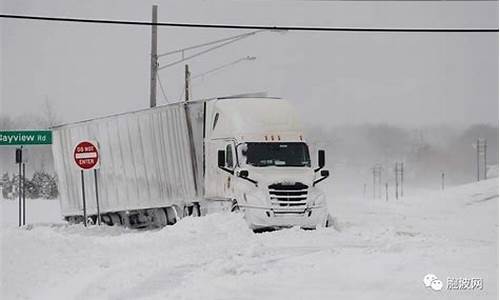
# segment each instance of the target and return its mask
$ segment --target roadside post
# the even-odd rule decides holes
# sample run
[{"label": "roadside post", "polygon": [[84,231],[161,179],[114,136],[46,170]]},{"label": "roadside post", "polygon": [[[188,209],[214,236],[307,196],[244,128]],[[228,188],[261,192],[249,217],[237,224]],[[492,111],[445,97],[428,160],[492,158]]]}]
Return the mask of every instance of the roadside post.
[{"label": "roadside post", "polygon": [[22,165],[22,196],[23,194],[22,201],[22,208],[23,206],[22,213],[23,225],[26,225],[26,164],[23,160]]},{"label": "roadside post", "polygon": [[21,147],[16,149],[16,153],[15,157],[16,163],[17,163],[19,168],[18,175],[18,189],[17,187],[18,193],[18,204],[19,208],[18,217],[18,226],[21,227],[23,222],[22,217],[22,166],[22,145]]},{"label": "roadside post", "polygon": [[82,193],[83,209],[84,219],[84,226],[87,227],[87,212],[86,207],[85,188],[84,171],[90,170],[94,170],[94,175],[96,195],[97,217],[97,221],[100,226],[101,222],[100,211],[99,205],[98,192],[97,168],[99,167],[99,154],[98,150],[97,143],[92,141],[81,141],[75,146],[74,151],[74,159],[75,163],[80,170],[81,177]]},{"label": "roadside post", "polygon": [[98,169],[94,169],[94,176],[95,188],[96,198],[97,216],[97,222],[100,227],[101,224],[101,218],[100,211],[99,200],[98,187],[97,170]]}]

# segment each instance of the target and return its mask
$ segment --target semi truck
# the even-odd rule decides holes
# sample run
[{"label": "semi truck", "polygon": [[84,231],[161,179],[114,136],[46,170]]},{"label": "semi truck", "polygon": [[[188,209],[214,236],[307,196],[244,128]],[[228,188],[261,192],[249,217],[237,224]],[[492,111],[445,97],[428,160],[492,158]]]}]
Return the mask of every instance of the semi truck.
[{"label": "semi truck", "polygon": [[[298,226],[307,229],[330,225],[332,219],[329,215],[325,195],[320,188],[321,182],[329,176],[329,171],[325,169],[325,151],[318,150],[315,166],[311,162],[310,146],[306,141],[297,113],[289,102],[281,98],[237,96],[179,102],[142,110],[61,125],[53,128],[53,153],[59,184],[61,213],[70,224],[84,222],[84,214],[90,223],[97,222],[98,202],[101,221],[110,225],[122,225],[133,228],[152,227],[162,227],[176,222],[184,216],[200,216],[215,212],[224,211],[240,212],[253,231]],[[99,157],[98,169],[93,172],[81,172],[73,160],[75,144],[88,139],[98,145]],[[82,181],[86,198],[85,215],[83,202]]]}]

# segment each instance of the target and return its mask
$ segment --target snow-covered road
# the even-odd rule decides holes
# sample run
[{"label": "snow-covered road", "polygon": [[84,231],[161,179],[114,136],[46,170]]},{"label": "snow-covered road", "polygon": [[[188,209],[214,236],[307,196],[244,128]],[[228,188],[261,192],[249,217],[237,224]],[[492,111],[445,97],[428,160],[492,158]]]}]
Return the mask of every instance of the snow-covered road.
[{"label": "snow-covered road", "polygon": [[[186,218],[175,225],[156,231],[138,231],[106,226],[86,228],[51,221],[57,208],[57,203],[50,201],[32,203],[41,207],[30,211],[32,219],[39,224],[23,229],[16,228],[17,207],[14,201],[2,200],[1,273],[1,299],[438,299],[498,299],[498,178],[442,191],[424,193],[398,201],[341,198],[331,199],[330,208],[337,221],[336,228],[303,231],[296,228],[259,234],[252,233],[239,214],[215,214],[200,218]],[[446,284],[448,277],[483,278],[483,290],[448,290]],[[443,290],[437,291],[424,287],[422,280],[427,273],[435,273],[444,283]]]}]

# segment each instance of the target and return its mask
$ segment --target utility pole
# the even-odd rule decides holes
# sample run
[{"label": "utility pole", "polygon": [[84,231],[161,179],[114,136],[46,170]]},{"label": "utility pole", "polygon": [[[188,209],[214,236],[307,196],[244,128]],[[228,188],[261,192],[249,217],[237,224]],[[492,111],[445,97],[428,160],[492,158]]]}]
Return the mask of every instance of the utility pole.
[{"label": "utility pole", "polygon": [[[151,63],[150,86],[150,107],[156,107],[157,76],[158,68],[157,42],[157,25],[153,25],[152,24],[151,31]],[[158,20],[157,15],[157,5],[152,5],[152,23],[157,24]]]},{"label": "utility pole", "polygon": [[186,64],[185,67],[185,101],[189,101],[190,97],[190,76],[189,65]]},{"label": "utility pole", "polygon": [[382,166],[379,165],[378,168],[378,189],[379,193],[378,198],[381,199],[382,197]]},{"label": "utility pole", "polygon": [[388,196],[389,198],[388,193],[388,184],[386,181],[385,185],[385,189],[386,203],[388,200]]},{"label": "utility pole", "polygon": [[[195,146],[193,130],[191,115],[189,110],[188,103],[185,103],[184,106],[187,127],[190,146],[190,150],[192,165],[192,171],[194,175],[194,183],[195,193],[198,194],[198,185],[197,166]],[[189,92],[190,78],[190,74],[189,67],[186,63],[185,68],[185,102],[188,102],[190,97]]]},{"label": "utility pole", "polygon": [[400,164],[400,169],[401,175],[400,173],[401,178],[400,187],[401,191],[400,192],[400,196],[403,197],[403,190],[404,182],[403,177],[404,179],[404,165],[402,161]]},{"label": "utility pole", "polygon": [[477,181],[481,181],[480,169],[481,171],[481,155],[483,159],[483,178],[487,180],[487,140],[483,139],[478,139],[476,143],[476,156],[477,176]]},{"label": "utility pole", "polygon": [[441,174],[441,189],[444,190],[445,184],[445,174],[443,171]]},{"label": "utility pole", "polygon": [[373,199],[375,199],[376,195],[376,171],[375,166],[372,170],[373,180]]},{"label": "utility pole", "polygon": [[398,197],[403,197],[403,193],[404,173],[404,163],[402,162],[396,162],[395,165],[395,186],[396,192],[395,190],[396,199],[400,198]]},{"label": "utility pole", "polygon": [[478,138],[476,145],[476,156],[477,174],[477,181],[480,181],[480,141]]},{"label": "utility pole", "polygon": [[398,178],[399,180],[398,171],[398,164],[396,161],[395,170],[395,197],[397,201],[398,199]]},{"label": "utility pole", "polygon": [[373,182],[373,198],[381,198],[381,193],[382,179],[381,181],[382,173],[382,166],[378,164],[372,168]]},{"label": "utility pole", "polygon": [[484,161],[484,178],[486,181],[487,177],[487,141],[485,138],[484,143],[483,155]]}]

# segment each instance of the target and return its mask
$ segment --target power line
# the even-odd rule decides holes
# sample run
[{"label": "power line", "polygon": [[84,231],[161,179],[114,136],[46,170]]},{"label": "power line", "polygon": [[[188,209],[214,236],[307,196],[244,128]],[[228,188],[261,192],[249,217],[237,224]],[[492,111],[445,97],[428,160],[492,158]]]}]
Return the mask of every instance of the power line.
[{"label": "power line", "polygon": [[403,2],[401,1],[408,2],[498,2],[498,0],[296,0],[294,1],[301,2]]},{"label": "power line", "polygon": [[158,71],[169,67],[183,62],[201,55],[212,51],[225,46],[243,39],[247,37],[246,36],[242,36],[242,37],[237,38],[221,44],[196,53],[192,55],[186,57],[173,62],[165,65],[158,68]]},{"label": "power line", "polygon": [[242,34],[229,37],[213,41],[200,44],[175,50],[163,53],[157,56],[160,57],[174,54],[186,51],[211,45],[224,42],[227,41],[236,39],[242,37],[247,37],[263,31],[264,30],[259,30],[251,32]]},{"label": "power line", "polygon": [[160,88],[162,92],[164,98],[167,103],[170,103],[167,96],[162,84],[160,77],[158,72],[156,73]]},{"label": "power line", "polygon": [[161,22],[133,21],[98,19],[70,18],[56,17],[31,16],[26,15],[0,14],[0,18],[15,19],[37,20],[61,22],[95,23],[104,24],[130,25],[145,26],[150,26],[154,25],[159,26],[175,27],[194,28],[221,29],[235,29],[244,30],[242,29],[265,30],[294,31],[312,31],[335,32],[418,32],[422,33],[443,32],[451,33],[454,32],[470,33],[479,32],[498,32],[499,28],[378,28],[356,27],[322,27],[300,26],[281,26],[259,25],[242,25],[220,24],[183,23]]},{"label": "power line", "polygon": [[206,75],[220,70],[229,66],[235,65],[236,64],[242,61],[247,61],[254,60],[257,58],[255,57],[247,56],[233,61],[212,69],[203,73],[192,76],[191,79],[193,80],[197,78],[202,77]]}]

